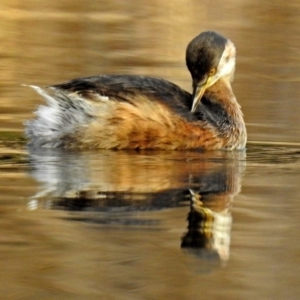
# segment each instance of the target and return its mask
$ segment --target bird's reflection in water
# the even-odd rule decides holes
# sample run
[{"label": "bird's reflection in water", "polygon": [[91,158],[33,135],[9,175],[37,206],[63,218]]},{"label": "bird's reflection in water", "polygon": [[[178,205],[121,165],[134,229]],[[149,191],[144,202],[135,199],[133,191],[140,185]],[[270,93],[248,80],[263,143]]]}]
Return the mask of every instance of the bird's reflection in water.
[{"label": "bird's reflection in water", "polygon": [[[190,211],[188,215],[188,230],[182,239],[181,247],[187,249],[192,253],[209,260],[221,259],[224,262],[228,260],[229,256],[230,236],[232,219],[230,211],[231,199],[229,195],[227,200],[224,195],[224,199],[218,199],[218,196],[214,199],[213,195],[210,195],[210,199],[206,200],[206,194],[196,193],[190,189],[191,196],[190,203]],[[220,210],[212,209],[210,205],[220,205]],[[221,200],[221,203],[215,203]]]},{"label": "bird's reflection in water", "polygon": [[[73,220],[109,226],[132,226],[141,227],[145,230],[154,230],[159,228],[161,222],[157,219],[143,219],[137,211],[152,211],[181,206],[187,206],[188,231],[182,236],[181,247],[187,251],[203,258],[226,261],[229,256],[231,221],[230,207],[234,196],[239,193],[241,185],[241,175],[245,166],[245,152],[241,151],[231,152],[219,151],[215,152],[179,151],[145,151],[141,152],[129,151],[115,151],[105,150],[95,153],[67,153],[61,150],[45,150],[41,151],[30,151],[32,176],[41,182],[41,190],[32,197],[28,207],[33,210],[39,207],[72,211],[69,220]],[[186,221],[182,218],[182,226],[186,226]]]}]

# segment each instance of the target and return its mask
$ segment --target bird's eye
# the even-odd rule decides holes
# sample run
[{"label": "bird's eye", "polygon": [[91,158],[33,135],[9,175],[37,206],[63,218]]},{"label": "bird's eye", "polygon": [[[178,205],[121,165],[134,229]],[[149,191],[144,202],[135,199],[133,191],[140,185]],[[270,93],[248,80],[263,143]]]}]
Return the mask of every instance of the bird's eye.
[{"label": "bird's eye", "polygon": [[230,57],[228,56],[226,57],[225,58],[225,62],[227,63],[229,61]]},{"label": "bird's eye", "polygon": [[210,76],[212,76],[216,74],[217,69],[215,68],[214,68],[210,70],[209,75]]}]

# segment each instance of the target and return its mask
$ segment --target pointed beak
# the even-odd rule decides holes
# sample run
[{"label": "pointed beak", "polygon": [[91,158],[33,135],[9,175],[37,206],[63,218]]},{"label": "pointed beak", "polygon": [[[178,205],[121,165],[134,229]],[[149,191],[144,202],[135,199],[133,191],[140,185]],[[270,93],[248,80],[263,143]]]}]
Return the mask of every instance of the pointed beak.
[{"label": "pointed beak", "polygon": [[202,84],[199,85],[199,84],[194,87],[193,96],[193,101],[192,105],[191,112],[194,112],[199,104],[206,90],[210,85],[211,80],[211,76],[209,76],[206,81]]}]

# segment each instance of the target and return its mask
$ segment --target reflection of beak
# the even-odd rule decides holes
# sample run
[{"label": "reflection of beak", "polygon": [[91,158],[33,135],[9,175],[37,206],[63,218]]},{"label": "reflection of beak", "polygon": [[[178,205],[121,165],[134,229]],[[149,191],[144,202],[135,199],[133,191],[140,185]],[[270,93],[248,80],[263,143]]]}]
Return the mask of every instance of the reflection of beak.
[{"label": "reflection of beak", "polygon": [[193,102],[191,110],[191,112],[194,112],[196,109],[201,100],[201,99],[205,92],[206,88],[210,86],[211,80],[211,76],[209,76],[206,81],[206,82],[200,85],[198,85],[194,88],[193,95]]}]

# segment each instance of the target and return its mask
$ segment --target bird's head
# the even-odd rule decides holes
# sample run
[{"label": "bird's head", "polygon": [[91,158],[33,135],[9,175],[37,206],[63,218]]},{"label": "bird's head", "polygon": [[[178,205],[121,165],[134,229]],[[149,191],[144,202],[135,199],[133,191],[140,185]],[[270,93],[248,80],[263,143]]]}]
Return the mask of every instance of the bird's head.
[{"label": "bird's head", "polygon": [[235,60],[236,52],[234,44],[228,39],[213,31],[208,31],[202,33],[193,39],[189,44],[186,51],[186,63],[192,77],[193,83],[193,101],[191,111],[194,112],[206,89],[212,85],[221,78],[228,77],[229,81],[233,79],[235,68]]}]

